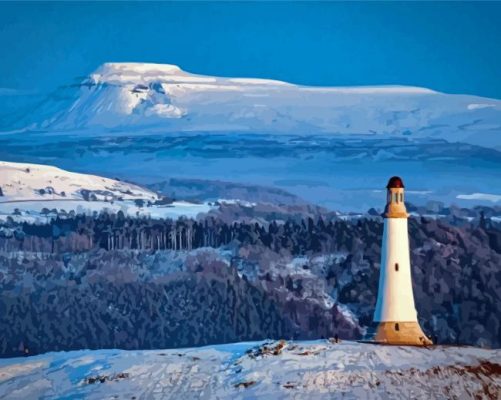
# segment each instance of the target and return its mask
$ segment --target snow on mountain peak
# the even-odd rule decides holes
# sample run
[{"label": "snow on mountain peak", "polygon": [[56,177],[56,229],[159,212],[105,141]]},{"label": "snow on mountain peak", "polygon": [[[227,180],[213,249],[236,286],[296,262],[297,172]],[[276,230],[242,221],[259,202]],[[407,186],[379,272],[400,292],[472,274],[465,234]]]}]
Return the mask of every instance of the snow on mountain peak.
[{"label": "snow on mountain peak", "polygon": [[380,94],[384,95],[401,94],[409,94],[407,95],[416,94],[416,95],[423,94],[439,94],[439,92],[427,88],[411,86],[391,85],[383,85],[381,86],[366,86],[344,87],[326,87],[322,88],[314,87],[305,87],[304,90],[311,90],[315,91],[322,90],[329,91],[333,93],[356,94]]},{"label": "snow on mountain peak", "polygon": [[109,83],[138,82],[165,80],[171,77],[188,75],[177,66],[168,64],[138,63],[105,63],[99,67],[96,71],[91,74],[90,77],[95,83],[101,83],[105,82]]},{"label": "snow on mountain peak", "polygon": [[58,131],[91,130],[98,133],[123,132],[185,132],[190,131],[289,134],[375,134],[396,136],[429,137],[500,147],[500,138],[495,133],[501,129],[501,101],[473,96],[445,94],[421,87],[404,86],[315,87],[296,85],[275,80],[244,78],[227,78],[199,75],[183,71],[177,65],[137,63],[106,63],[101,66],[80,85],[72,103],[64,105],[38,126],[44,129]]},{"label": "snow on mountain peak", "polygon": [[118,73],[125,71],[131,71],[139,73],[152,72],[173,73],[177,73],[181,72],[181,68],[179,66],[172,64],[144,63],[129,62],[109,62],[103,64],[100,68],[103,72]]}]

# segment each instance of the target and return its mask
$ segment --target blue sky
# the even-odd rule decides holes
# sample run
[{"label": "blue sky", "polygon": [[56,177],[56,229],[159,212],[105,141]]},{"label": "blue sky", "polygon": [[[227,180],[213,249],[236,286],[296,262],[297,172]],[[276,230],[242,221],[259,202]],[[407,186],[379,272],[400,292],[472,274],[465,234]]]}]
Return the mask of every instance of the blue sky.
[{"label": "blue sky", "polygon": [[105,61],[134,61],[178,64],[187,71],[203,74],[271,78],[309,85],[354,85],[399,84],[423,86],[450,93],[464,93],[501,98],[501,3],[287,3],[208,3],[72,3],[0,3],[0,47],[2,54],[0,65],[0,94],[13,94],[4,88],[16,89],[23,93],[44,93],[86,75]]}]

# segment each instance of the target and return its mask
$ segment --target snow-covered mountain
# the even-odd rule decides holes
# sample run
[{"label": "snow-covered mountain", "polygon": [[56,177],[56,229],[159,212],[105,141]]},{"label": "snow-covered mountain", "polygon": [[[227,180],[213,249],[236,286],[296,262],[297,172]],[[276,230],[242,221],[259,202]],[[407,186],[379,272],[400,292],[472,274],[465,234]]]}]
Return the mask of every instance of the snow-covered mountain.
[{"label": "snow-covered mountain", "polygon": [[152,191],[133,184],[94,175],[76,173],[67,171],[48,165],[5,162],[0,160],[0,182],[1,194],[0,201],[57,200],[115,200],[119,199],[126,200],[140,199],[154,201],[159,199],[158,195]]},{"label": "snow-covered mountain", "polygon": [[493,146],[501,146],[501,101],[473,96],[446,94],[423,88],[402,86],[350,87],[306,87],[273,80],[213,77],[188,73],[173,65],[133,63],[105,63],[76,87],[71,95],[56,92],[44,105],[45,112],[37,113],[38,123],[31,127],[54,131],[92,130],[92,133],[127,132],[138,130],[142,132],[183,132],[190,131],[312,134],[375,134],[441,138],[451,141],[464,141],[469,143]]},{"label": "snow-covered mountain", "polygon": [[192,399],[196,398],[239,399],[337,398],[356,399],[389,399],[498,398],[501,385],[500,351],[460,347],[437,347],[429,349],[364,344],[349,342],[334,344],[323,341],[310,342],[239,343],[186,349],[138,351],[104,350],[51,353],[23,359],[17,358],[0,360],[0,397],[12,399],[68,398],[105,399],[111,398],[144,399]]}]

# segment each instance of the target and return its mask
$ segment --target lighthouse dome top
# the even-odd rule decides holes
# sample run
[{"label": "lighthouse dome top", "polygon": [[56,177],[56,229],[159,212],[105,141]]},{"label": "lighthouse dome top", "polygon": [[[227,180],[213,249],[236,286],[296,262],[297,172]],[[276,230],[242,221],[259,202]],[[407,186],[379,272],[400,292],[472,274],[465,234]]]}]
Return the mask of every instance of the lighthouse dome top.
[{"label": "lighthouse dome top", "polygon": [[386,187],[389,189],[392,188],[404,188],[404,186],[403,182],[401,178],[397,176],[394,176],[390,178]]}]

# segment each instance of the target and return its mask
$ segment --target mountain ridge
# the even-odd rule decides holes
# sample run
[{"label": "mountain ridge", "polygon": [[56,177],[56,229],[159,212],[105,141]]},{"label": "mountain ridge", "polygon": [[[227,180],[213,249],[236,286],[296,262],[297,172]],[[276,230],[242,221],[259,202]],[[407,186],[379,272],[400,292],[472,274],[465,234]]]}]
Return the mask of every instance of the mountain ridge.
[{"label": "mountain ridge", "polygon": [[181,69],[178,65],[172,64],[143,63],[133,62],[108,62],[103,64],[93,73],[89,75],[89,79],[95,83],[102,83],[135,82],[128,79],[140,77],[147,81],[154,81],[169,78],[173,81],[203,83],[231,82],[236,83],[241,83],[253,85],[283,85],[293,87],[308,89],[321,89],[331,91],[349,91],[360,92],[369,91],[412,93],[440,93],[424,87],[403,85],[372,85],[350,86],[311,86],[291,83],[279,80],[259,78],[244,78],[213,76],[192,73]]},{"label": "mountain ridge", "polygon": [[297,85],[275,80],[244,78],[226,78],[193,74],[171,64],[105,63],[74,87],[59,89],[42,106],[43,111],[33,113],[35,122],[29,125],[29,130],[91,133],[95,135],[119,135],[139,131],[146,134],[163,134],[200,131],[210,133],[241,133],[354,135],[361,138],[368,134],[393,137],[438,138],[453,142],[463,142],[497,148],[501,147],[501,101],[474,96],[441,93],[429,89],[411,86],[314,87]]}]

